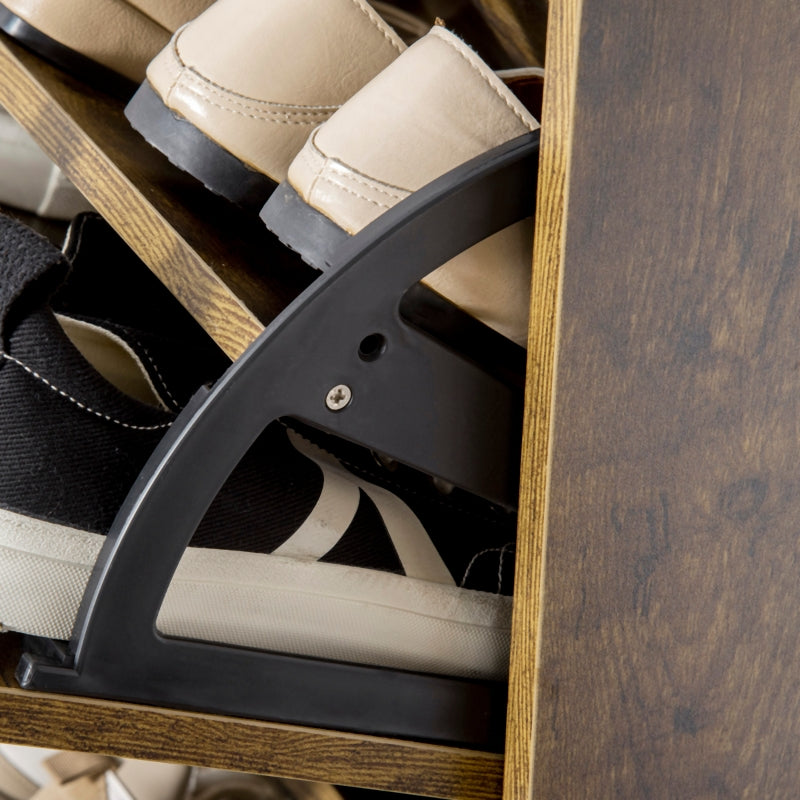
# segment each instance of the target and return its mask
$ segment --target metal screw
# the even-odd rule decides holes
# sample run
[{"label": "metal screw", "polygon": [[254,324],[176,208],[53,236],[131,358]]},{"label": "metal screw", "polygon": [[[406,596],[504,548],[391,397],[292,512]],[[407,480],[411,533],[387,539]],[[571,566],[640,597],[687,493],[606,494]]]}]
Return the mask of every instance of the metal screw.
[{"label": "metal screw", "polygon": [[332,411],[341,411],[352,401],[352,392],[349,386],[343,384],[339,384],[330,389],[325,399],[326,406]]}]

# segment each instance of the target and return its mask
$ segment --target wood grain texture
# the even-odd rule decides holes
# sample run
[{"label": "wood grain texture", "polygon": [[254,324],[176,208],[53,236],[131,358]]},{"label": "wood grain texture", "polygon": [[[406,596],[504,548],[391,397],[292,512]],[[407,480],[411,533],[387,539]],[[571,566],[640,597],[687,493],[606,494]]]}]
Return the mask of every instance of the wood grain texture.
[{"label": "wood grain texture", "polygon": [[496,754],[243,719],[84,698],[20,690],[12,674],[19,655],[19,645],[15,634],[0,635],[0,742],[56,748],[175,763],[186,763],[246,772],[414,794],[468,800],[495,800],[500,796],[503,758]]},{"label": "wood grain texture", "polygon": [[524,426],[521,462],[520,497],[508,705],[505,775],[503,787],[503,800],[527,800],[531,796],[536,706],[536,664],[538,655],[546,520],[550,478],[550,449],[559,284],[563,251],[565,195],[568,174],[575,74],[576,36],[581,0],[553,4],[548,29],[549,55],[544,97],[534,249]]},{"label": "wood grain texture", "polygon": [[535,798],[785,798],[796,797],[800,780],[800,626],[798,442],[800,438],[800,139],[800,74],[796,68],[800,21],[794,0],[725,3],[583,0],[568,178],[550,490],[534,772]]},{"label": "wood grain texture", "polygon": [[43,149],[220,345],[233,359],[242,353],[270,320],[313,279],[314,272],[274,239],[256,215],[248,215],[212,194],[172,165],[133,130],[123,115],[123,103],[86,87],[31,54],[0,33],[0,103],[29,131]]},{"label": "wood grain texture", "polygon": [[504,800],[527,800],[531,797],[536,709],[536,675],[541,625],[541,596],[545,556],[546,526],[550,479],[551,437],[554,397],[554,367],[557,336],[559,282],[562,269],[565,199],[571,147],[572,115],[575,81],[576,38],[580,14],[580,0],[552,4],[548,38],[548,64],[544,95],[533,262],[532,292],[522,453],[514,602],[511,645],[504,787]]},{"label": "wood grain texture", "polygon": [[472,0],[505,50],[515,63],[520,66],[541,66],[545,64],[546,33],[548,18],[548,0]]}]

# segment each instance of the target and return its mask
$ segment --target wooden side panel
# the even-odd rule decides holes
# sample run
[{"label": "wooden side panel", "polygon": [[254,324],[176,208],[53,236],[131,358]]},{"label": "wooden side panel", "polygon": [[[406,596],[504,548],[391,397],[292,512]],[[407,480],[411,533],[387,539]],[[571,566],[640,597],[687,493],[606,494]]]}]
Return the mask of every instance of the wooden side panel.
[{"label": "wooden side panel", "polygon": [[548,34],[548,65],[545,83],[533,260],[532,290],[526,389],[526,407],[521,458],[520,502],[516,556],[515,592],[509,682],[505,767],[503,793],[505,800],[526,800],[531,796],[532,765],[536,708],[536,670],[541,622],[541,598],[551,456],[551,435],[559,285],[562,268],[566,195],[571,155],[572,111],[574,99],[578,25],[580,20],[580,0],[566,0],[551,6]]},{"label": "wooden side panel", "polygon": [[583,0],[567,197],[552,455],[533,785],[541,798],[793,797],[800,783],[800,485],[800,73],[797,69],[800,20],[794,0],[725,3]]}]

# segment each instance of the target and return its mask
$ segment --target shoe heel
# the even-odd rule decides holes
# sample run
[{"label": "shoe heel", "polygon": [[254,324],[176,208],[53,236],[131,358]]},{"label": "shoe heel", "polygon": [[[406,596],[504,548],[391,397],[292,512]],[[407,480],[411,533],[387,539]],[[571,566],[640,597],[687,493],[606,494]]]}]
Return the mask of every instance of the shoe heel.
[{"label": "shoe heel", "polygon": [[259,216],[271,232],[275,234],[282,243],[299,254],[306,263],[322,271],[327,270],[334,259],[334,255],[344,243],[352,237],[327,217],[306,203],[288,182],[280,184],[261,210]]},{"label": "shoe heel", "polygon": [[209,190],[224,197],[240,207],[256,212],[278,185],[270,178],[249,168],[234,156],[207,137],[187,120],[176,115],[166,106],[147,81],[139,86],[123,112],[133,128],[141,134],[148,143],[165,156],[173,164],[199,181]]}]

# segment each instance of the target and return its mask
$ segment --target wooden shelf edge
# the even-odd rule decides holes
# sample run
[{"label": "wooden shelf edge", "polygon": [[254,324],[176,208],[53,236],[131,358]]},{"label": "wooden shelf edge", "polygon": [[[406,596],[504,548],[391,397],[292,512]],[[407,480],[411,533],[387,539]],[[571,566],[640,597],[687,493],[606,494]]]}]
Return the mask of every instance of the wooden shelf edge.
[{"label": "wooden shelf edge", "polygon": [[565,188],[567,184],[569,141],[571,135],[577,47],[581,0],[570,0],[550,8],[548,32],[548,71],[544,89],[543,124],[534,243],[525,409],[523,434],[515,584],[503,796],[505,800],[529,800],[533,795],[533,770],[538,697],[538,662],[541,648],[542,606],[552,450],[552,432],[555,403],[555,376],[560,307],[561,265],[564,241]]},{"label": "wooden shelf edge", "polygon": [[79,84],[0,34],[0,102],[34,138],[41,148],[109,222],[232,359],[238,357],[264,329],[264,323],[276,315],[309,281],[310,271],[302,265],[280,270],[274,280],[263,279],[258,270],[269,260],[281,261],[282,253],[263,255],[269,248],[269,234],[258,218],[251,218],[208,192],[172,166],[132,130],[122,114],[122,103]]},{"label": "wooden shelf edge", "polygon": [[467,800],[486,800],[499,797],[502,774],[502,755],[264,722],[85,698],[29,692],[9,687],[0,689],[0,742],[108,754],[120,757],[194,764],[231,770],[390,791]]}]

